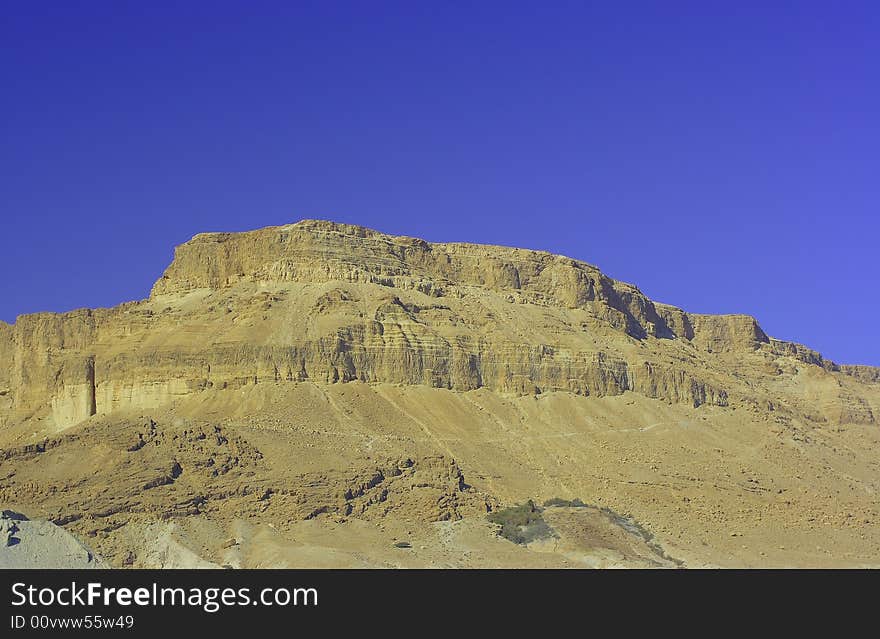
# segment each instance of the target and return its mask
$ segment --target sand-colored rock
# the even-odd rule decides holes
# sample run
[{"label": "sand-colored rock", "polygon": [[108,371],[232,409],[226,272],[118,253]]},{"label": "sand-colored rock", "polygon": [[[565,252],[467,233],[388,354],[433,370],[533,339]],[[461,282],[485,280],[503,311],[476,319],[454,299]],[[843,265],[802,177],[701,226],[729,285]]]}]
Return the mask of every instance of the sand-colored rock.
[{"label": "sand-colored rock", "polygon": [[[688,565],[756,565],[765,557],[779,565],[835,565],[822,554],[792,549],[795,543],[829,546],[841,564],[880,564],[875,495],[880,369],[835,364],[807,347],[770,338],[749,315],[698,315],[647,299],[636,287],[610,279],[592,265],[548,253],[503,247],[432,243],[329,222],[307,221],[240,234],[200,234],[179,248],[148,299],[108,309],[26,315],[0,329],[0,500],[69,528],[122,565],[183,565],[192,562],[178,544],[204,545],[191,550],[213,565],[287,565],[293,556],[317,557],[289,541],[304,525],[341,526],[338,540],[374,539],[384,525],[404,535],[409,520],[429,545],[447,548],[450,531],[435,522],[468,522],[455,529],[473,544],[483,544],[485,510],[527,498],[577,497],[633,516]],[[400,561],[400,549],[379,552],[368,546],[326,549],[328,564],[381,565]],[[570,539],[538,561],[525,548],[496,555],[512,565],[569,565],[585,544]],[[200,539],[231,538],[239,522],[274,551],[210,549]],[[164,542],[138,560],[127,559],[156,521]],[[404,565],[475,565],[436,551]]]},{"label": "sand-colored rock", "polygon": [[19,317],[13,329],[12,379],[7,382],[17,418],[42,416],[60,430],[98,413],[153,408],[208,389],[227,389],[264,381],[381,382],[424,385],[461,391],[484,387],[504,393],[531,394],[560,390],[598,396],[634,391],[655,398],[691,404],[727,405],[739,384],[711,355],[728,352],[749,354],[757,350],[835,368],[801,346],[769,339],[751,316],[701,316],[651,302],[634,287],[610,279],[588,264],[538,251],[458,244],[434,244],[326,222],[308,222],[240,234],[202,234],[177,249],[174,261],[154,287],[151,299],[115,308]]},{"label": "sand-colored rock", "polygon": [[15,345],[13,340],[14,330],[10,325],[0,321],[0,431],[4,428],[12,413],[12,396],[11,392],[12,384],[12,375],[11,365],[15,351]]}]

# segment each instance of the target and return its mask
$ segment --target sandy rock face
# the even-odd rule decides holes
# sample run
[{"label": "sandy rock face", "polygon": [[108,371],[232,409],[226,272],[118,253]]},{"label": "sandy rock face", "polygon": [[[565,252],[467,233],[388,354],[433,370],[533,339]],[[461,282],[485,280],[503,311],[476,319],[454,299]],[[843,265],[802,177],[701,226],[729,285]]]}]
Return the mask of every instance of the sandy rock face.
[{"label": "sandy rock face", "polygon": [[[694,406],[736,403],[740,385],[717,358],[726,354],[790,358],[836,371],[838,367],[801,346],[769,339],[752,317],[696,315],[650,301],[633,286],[612,280],[588,264],[542,252],[487,246],[431,243],[328,222],[308,221],[240,234],[202,234],[178,248],[173,261],[146,301],[105,309],[21,316],[13,327],[0,326],[0,355],[12,363],[0,376],[0,413],[5,423],[37,417],[59,430],[98,414],[157,408],[211,389],[235,389],[262,382],[385,382],[465,391],[481,388],[524,396],[561,390],[587,396],[617,395],[627,391]],[[844,368],[842,372],[872,382],[874,369]],[[858,409],[856,419],[870,419],[869,411]]]},{"label": "sandy rock face", "polygon": [[498,292],[517,291],[529,298],[567,307],[579,307],[596,300],[616,311],[627,330],[640,334],[648,330],[648,325],[663,324],[652,304],[634,287],[607,278],[595,267],[571,259],[535,251],[463,244],[432,244],[419,239],[389,236],[360,227],[308,220],[291,226],[271,228],[244,234],[202,234],[177,249],[173,263],[153,288],[152,296],[190,291],[198,288],[218,289],[243,281],[268,283],[337,281],[376,284],[395,288],[416,290],[433,297],[442,297],[449,286],[474,286]]},{"label": "sandy rock face", "polygon": [[1,321],[0,322],[0,362],[4,363],[0,367],[0,430],[4,427],[8,419],[12,412],[12,396],[11,392],[12,384],[11,364],[12,364],[15,351],[15,347],[13,339],[14,331],[13,327]]}]

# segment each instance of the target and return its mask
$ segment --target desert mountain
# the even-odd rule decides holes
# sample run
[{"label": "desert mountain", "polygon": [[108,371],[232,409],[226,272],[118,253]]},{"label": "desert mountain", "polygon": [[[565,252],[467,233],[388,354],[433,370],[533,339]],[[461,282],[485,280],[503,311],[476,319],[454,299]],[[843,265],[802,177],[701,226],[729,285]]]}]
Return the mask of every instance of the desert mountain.
[{"label": "desert mountain", "polygon": [[[116,565],[351,566],[880,565],[879,461],[880,368],[839,365],[803,346],[770,338],[749,315],[701,315],[649,300],[636,287],[611,279],[587,263],[539,251],[394,237],[360,227],[310,220],[251,232],[201,234],[181,246],[146,300],[104,309],[24,315],[0,331],[0,505],[65,527]],[[546,534],[517,543],[501,537],[487,515],[531,499],[538,503],[559,498],[539,514]]]}]

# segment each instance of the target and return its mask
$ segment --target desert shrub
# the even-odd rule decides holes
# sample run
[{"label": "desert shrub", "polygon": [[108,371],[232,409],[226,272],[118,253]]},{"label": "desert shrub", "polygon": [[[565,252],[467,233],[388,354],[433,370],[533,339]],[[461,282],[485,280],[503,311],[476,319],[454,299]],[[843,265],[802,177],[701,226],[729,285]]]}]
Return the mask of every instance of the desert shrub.
[{"label": "desert shrub", "polygon": [[502,525],[507,524],[522,526],[527,525],[532,521],[540,517],[540,513],[539,509],[531,499],[523,504],[517,505],[488,514],[489,521],[493,523],[497,523]]},{"label": "desert shrub", "polygon": [[491,513],[487,516],[490,522],[500,525],[499,535],[517,544],[525,544],[538,539],[556,536],[554,530],[544,521],[541,509],[530,499],[528,502]]}]

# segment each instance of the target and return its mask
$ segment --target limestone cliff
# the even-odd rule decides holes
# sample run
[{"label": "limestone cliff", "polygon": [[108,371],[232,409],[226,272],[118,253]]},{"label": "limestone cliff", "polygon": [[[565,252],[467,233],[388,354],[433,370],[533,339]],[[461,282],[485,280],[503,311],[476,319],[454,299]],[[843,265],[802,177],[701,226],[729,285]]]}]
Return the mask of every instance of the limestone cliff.
[{"label": "limestone cliff", "polygon": [[[831,376],[839,368],[803,347],[769,338],[752,317],[697,315],[649,300],[636,287],[611,279],[589,264],[543,252],[481,245],[429,243],[418,239],[391,236],[360,227],[308,220],[296,224],[236,234],[201,234],[176,249],[173,262],[154,286],[149,299],[113,308],[20,316],[13,327],[0,324],[0,358],[8,364],[0,374],[0,414],[8,421],[41,419],[59,429],[120,409],[152,409],[195,395],[263,383],[280,384],[309,380],[323,383],[384,382],[466,391],[482,388],[521,396],[560,391],[591,396],[616,395],[629,391],[685,405],[772,405],[760,385],[772,383],[782,360],[817,366]],[[841,371],[863,383],[877,383],[877,369],[846,367]],[[834,400],[833,405],[807,413],[837,415],[858,400]],[[769,376],[744,382],[736,368],[746,364]],[[799,398],[774,403],[790,411],[803,411]],[[874,420],[871,410],[854,410],[855,419]],[[856,387],[846,397],[860,397]]]},{"label": "limestone cliff", "polygon": [[286,282],[311,283],[333,281],[367,283],[402,289],[413,289],[434,297],[443,297],[448,287],[479,287],[499,293],[515,294],[526,301],[573,308],[597,302],[617,312],[619,321],[635,336],[658,331],[655,326],[662,323],[653,306],[636,288],[610,279],[593,266],[549,253],[501,247],[460,244],[432,244],[418,239],[388,236],[365,228],[320,221],[306,220],[298,224],[238,234],[219,233],[199,235],[176,249],[174,262],[153,288],[152,297],[202,288],[217,290],[243,281],[267,284]]},{"label": "limestone cliff", "polygon": [[12,394],[11,396],[12,383],[11,366],[15,349],[13,338],[13,329],[10,325],[0,321],[0,429],[4,426],[12,411]]}]

